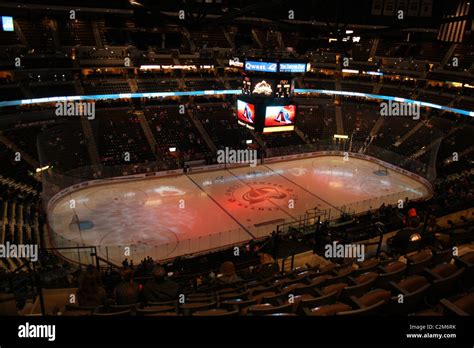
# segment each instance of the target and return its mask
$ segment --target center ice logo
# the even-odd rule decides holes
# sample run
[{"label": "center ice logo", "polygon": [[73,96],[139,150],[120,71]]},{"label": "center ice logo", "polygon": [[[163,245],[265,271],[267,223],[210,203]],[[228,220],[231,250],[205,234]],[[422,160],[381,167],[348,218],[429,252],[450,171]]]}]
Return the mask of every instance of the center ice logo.
[{"label": "center ice logo", "polygon": [[257,163],[257,151],[248,149],[236,150],[225,147],[224,151],[223,149],[217,151],[217,162],[221,164],[236,164],[240,163],[242,164],[249,163],[253,167],[255,167]]},{"label": "center ice logo", "polygon": [[286,194],[281,192],[276,188],[272,187],[260,187],[262,188],[251,189],[242,196],[243,199],[251,204],[259,203],[271,199],[284,199],[286,196]]},{"label": "center ice logo", "polygon": [[228,203],[237,205],[238,207],[258,211],[265,211],[269,212],[282,210],[280,209],[285,206],[287,201],[297,202],[298,198],[293,189],[284,186],[279,184],[265,181],[246,181],[246,184],[238,183],[231,186],[224,192]]}]

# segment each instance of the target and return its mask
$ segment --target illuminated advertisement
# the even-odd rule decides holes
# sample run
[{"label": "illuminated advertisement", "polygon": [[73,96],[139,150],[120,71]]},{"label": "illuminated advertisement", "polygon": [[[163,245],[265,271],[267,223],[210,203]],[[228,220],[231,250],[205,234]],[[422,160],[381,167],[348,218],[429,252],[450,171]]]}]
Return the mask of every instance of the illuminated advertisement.
[{"label": "illuminated advertisement", "polygon": [[274,73],[277,72],[278,68],[278,63],[274,62],[270,62],[250,61],[246,61],[244,67],[246,71],[266,72],[270,72]]},{"label": "illuminated advertisement", "polygon": [[241,124],[249,125],[253,125],[255,122],[255,106],[252,104],[239,100],[237,100],[237,104],[238,122]]},{"label": "illuminated advertisement", "polygon": [[287,131],[294,130],[294,127],[296,115],[296,105],[292,104],[290,105],[268,106],[266,108],[265,115],[264,132]]},{"label": "illuminated advertisement", "polygon": [[309,63],[281,63],[283,62],[279,63],[279,72],[288,73],[304,73],[308,71],[310,67]]}]

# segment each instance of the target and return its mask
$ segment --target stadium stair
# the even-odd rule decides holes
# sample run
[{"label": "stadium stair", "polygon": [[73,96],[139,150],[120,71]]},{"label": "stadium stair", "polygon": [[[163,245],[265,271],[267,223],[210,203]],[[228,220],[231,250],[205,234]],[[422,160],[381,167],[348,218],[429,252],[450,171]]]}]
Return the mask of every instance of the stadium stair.
[{"label": "stadium stair", "polygon": [[424,126],[424,124],[423,122],[419,122],[405,134],[404,133],[403,137],[396,142],[394,144],[395,148],[399,146],[406,140],[414,134],[420,129]]},{"label": "stadium stair", "polygon": [[369,59],[370,61],[374,59],[377,49],[379,41],[378,37],[377,39],[376,37],[373,41],[370,52],[369,53]]},{"label": "stadium stair", "polygon": [[202,137],[206,143],[209,148],[214,152],[217,152],[217,148],[216,146],[203,126],[199,119],[195,116],[192,110],[187,110],[187,114]]},{"label": "stadium stair", "polygon": [[224,36],[228,43],[230,47],[234,50],[236,49],[235,43],[232,40],[230,36],[228,31],[226,30],[223,31]]},{"label": "stadium stair", "polygon": [[[335,102],[336,102],[335,106],[336,122],[337,130],[337,134],[344,134],[344,127],[343,123],[342,110],[341,106],[342,100],[340,96],[336,95],[335,98]],[[335,77],[335,86],[337,91],[341,91],[342,89],[341,79],[341,75],[339,72]],[[341,66],[337,64],[337,70],[340,72]]]},{"label": "stadium stair", "polygon": [[92,27],[94,38],[95,38],[96,46],[100,49],[104,47],[102,38],[100,34],[98,22],[96,21],[92,21]]},{"label": "stadium stair", "polygon": [[307,143],[305,144],[309,144],[311,143],[308,138],[307,140],[304,134],[300,129],[296,128],[294,130],[297,135],[301,138],[303,142]]},{"label": "stadium stair", "polygon": [[263,48],[263,45],[256,32],[253,28],[251,31],[251,32],[253,40],[256,42],[259,47],[259,48]]},{"label": "stadium stair", "polygon": [[441,64],[442,66],[446,66],[453,55],[457,48],[458,44],[454,43],[453,43],[448,50],[443,58],[442,57]]},{"label": "stadium stair", "polygon": [[157,143],[155,138],[154,137],[149,124],[143,112],[144,111],[136,111],[135,114],[139,120],[144,133],[147,140],[152,151],[156,158],[157,154],[158,155],[156,151],[157,147]]},{"label": "stadium stair", "polygon": [[101,166],[100,158],[99,154],[98,149],[89,120],[85,117],[81,117],[81,123],[84,134],[85,139],[87,139],[87,147],[89,155],[90,158],[92,163],[96,168],[100,168]]},{"label": "stadium stair", "polygon": [[28,42],[25,36],[21,27],[17,21],[15,19],[14,22],[14,28],[15,32],[20,40],[23,45],[28,46]]},{"label": "stadium stair", "polygon": [[39,168],[40,165],[39,162],[32,158],[31,156],[24,152],[15,144],[6,137],[2,135],[0,135],[0,142],[4,144],[4,145],[12,150],[12,151],[17,152],[21,154],[21,159],[24,160],[34,168]]}]

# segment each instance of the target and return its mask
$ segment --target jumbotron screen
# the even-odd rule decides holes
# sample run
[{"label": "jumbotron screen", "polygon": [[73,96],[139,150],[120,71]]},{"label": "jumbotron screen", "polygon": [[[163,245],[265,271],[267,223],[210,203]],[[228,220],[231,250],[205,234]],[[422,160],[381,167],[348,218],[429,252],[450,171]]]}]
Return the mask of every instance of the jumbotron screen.
[{"label": "jumbotron screen", "polygon": [[296,104],[291,104],[289,105],[267,106],[265,112],[265,120],[263,132],[274,132],[287,131],[294,130],[294,127],[296,115]]},{"label": "jumbotron screen", "polygon": [[13,17],[9,16],[1,16],[2,27],[1,25],[1,27],[2,31],[9,32],[13,32],[14,30]]},{"label": "jumbotron screen", "polygon": [[238,122],[245,125],[250,128],[254,129],[255,117],[255,105],[250,103],[245,102],[241,100],[237,100],[237,104]]}]

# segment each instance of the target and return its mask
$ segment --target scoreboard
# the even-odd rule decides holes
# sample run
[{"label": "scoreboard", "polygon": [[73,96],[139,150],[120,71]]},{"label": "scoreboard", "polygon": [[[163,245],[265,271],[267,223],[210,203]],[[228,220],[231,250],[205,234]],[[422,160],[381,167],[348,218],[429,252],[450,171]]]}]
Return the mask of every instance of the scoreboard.
[{"label": "scoreboard", "polygon": [[265,97],[282,98],[288,98],[294,95],[294,80],[290,78],[283,79],[279,79],[271,78],[263,76],[256,76],[250,77],[248,76],[244,76],[242,82],[242,95],[249,95]]},{"label": "scoreboard", "polygon": [[299,61],[293,61],[269,62],[254,60],[245,60],[242,82],[242,95],[237,101],[237,107],[238,123],[256,131],[265,133],[272,132],[290,131],[294,130],[297,113],[297,106],[292,98],[294,94],[295,84],[295,74],[301,74],[307,72],[310,68],[310,64]]}]

